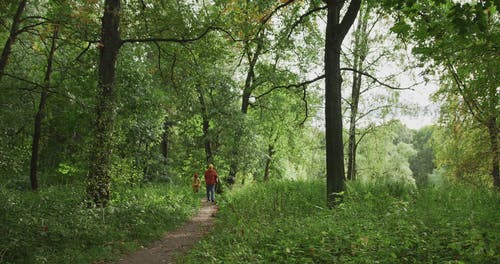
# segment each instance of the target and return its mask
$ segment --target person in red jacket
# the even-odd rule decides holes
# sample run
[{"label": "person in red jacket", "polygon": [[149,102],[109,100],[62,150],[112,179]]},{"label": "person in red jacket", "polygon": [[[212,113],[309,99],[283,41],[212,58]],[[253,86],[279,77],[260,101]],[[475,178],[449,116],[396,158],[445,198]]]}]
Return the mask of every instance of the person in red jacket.
[{"label": "person in red jacket", "polygon": [[207,196],[207,201],[215,202],[215,185],[217,184],[218,180],[218,175],[215,169],[214,168],[213,164],[210,164],[205,172],[204,177],[205,175],[205,180]]}]

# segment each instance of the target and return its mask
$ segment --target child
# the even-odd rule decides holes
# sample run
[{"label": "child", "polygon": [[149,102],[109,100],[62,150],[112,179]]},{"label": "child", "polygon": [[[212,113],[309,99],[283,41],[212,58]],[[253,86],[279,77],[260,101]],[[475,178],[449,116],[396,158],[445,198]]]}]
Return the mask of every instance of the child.
[{"label": "child", "polygon": [[194,193],[198,193],[201,185],[200,178],[199,180],[198,175],[196,172],[193,177],[192,185]]}]

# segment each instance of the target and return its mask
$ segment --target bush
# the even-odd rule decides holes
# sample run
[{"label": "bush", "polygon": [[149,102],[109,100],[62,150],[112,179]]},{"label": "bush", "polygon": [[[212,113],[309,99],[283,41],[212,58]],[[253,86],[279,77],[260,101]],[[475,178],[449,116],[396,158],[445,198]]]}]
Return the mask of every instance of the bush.
[{"label": "bush", "polygon": [[500,248],[499,193],[486,190],[454,186],[426,189],[418,191],[401,186],[395,186],[350,184],[348,192],[343,204],[334,210],[325,209],[325,185],[319,182],[276,182],[269,184],[256,185],[234,191],[226,196],[219,211],[216,231],[205,239],[189,255],[182,259],[182,263],[196,263],[200,260],[210,263],[463,263],[498,263]]},{"label": "bush", "polygon": [[192,194],[188,188],[182,188],[163,185],[148,185],[141,188],[128,189],[116,187],[113,191],[113,197],[108,207],[90,209],[85,207],[83,202],[85,195],[83,186],[55,186],[42,190],[38,193],[7,190],[0,187],[0,220],[2,224],[0,228],[0,263],[90,263],[104,259],[111,260],[116,258],[125,251],[130,251],[159,238],[166,231],[174,228],[185,220],[195,211],[199,204],[199,197]]}]

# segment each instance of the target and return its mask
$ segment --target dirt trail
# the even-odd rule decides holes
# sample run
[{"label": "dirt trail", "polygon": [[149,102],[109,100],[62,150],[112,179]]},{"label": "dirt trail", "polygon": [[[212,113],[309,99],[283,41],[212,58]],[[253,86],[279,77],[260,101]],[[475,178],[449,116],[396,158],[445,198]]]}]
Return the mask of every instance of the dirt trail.
[{"label": "dirt trail", "polygon": [[166,234],[162,239],[145,248],[130,254],[120,260],[115,264],[145,264],[168,263],[175,263],[175,258],[184,254],[191,249],[193,245],[202,239],[212,228],[214,224],[214,217],[217,210],[217,206],[203,199],[200,212],[178,229]]}]

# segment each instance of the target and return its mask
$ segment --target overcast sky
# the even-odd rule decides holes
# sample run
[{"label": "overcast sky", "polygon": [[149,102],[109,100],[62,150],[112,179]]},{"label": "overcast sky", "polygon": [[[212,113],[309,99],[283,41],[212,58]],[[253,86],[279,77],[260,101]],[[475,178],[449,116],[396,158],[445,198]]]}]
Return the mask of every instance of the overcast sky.
[{"label": "overcast sky", "polygon": [[[407,65],[415,65],[415,59],[411,53],[411,48],[409,44],[403,45],[407,48],[397,47],[395,43],[397,37],[388,31],[392,22],[381,20],[375,27],[374,31],[386,36],[383,43],[373,44],[371,48],[376,51],[368,56],[377,57],[377,52],[383,50],[389,50],[394,52],[394,57],[384,55],[376,67],[376,71],[373,75],[382,82],[387,82],[385,77],[393,75],[398,76],[391,81],[387,80],[388,84],[397,87],[412,87],[412,90],[406,90],[400,91],[399,103],[394,104],[393,114],[386,116],[382,119],[376,112],[365,118],[359,124],[359,128],[374,122],[380,124],[391,119],[398,119],[407,126],[412,129],[416,129],[436,123],[438,118],[439,104],[431,101],[430,97],[436,91],[438,86],[437,81],[424,82],[422,74],[424,69],[418,68],[411,68],[405,69]],[[373,100],[373,96],[388,94],[390,90],[379,85],[373,92],[363,94],[361,100]],[[324,109],[322,106],[312,123],[316,126],[324,128]],[[352,44],[350,33],[343,42],[343,51],[348,54]],[[343,98],[350,98],[349,80],[344,80],[343,86]],[[324,71],[322,63],[320,63],[316,69],[310,73],[309,79],[319,75]],[[322,91],[319,93],[324,93],[324,81],[318,83]],[[410,111],[398,109],[399,105],[403,109],[408,106],[412,107]],[[325,29],[324,20],[319,22],[321,28]],[[372,83],[371,79],[365,77],[363,82]],[[364,110],[360,102],[360,111],[367,111],[366,106]],[[323,53],[321,50],[319,58],[322,59]],[[351,31],[356,27],[356,21],[351,29]],[[431,75],[425,77],[432,79]],[[366,61],[371,61],[368,57]]]}]

